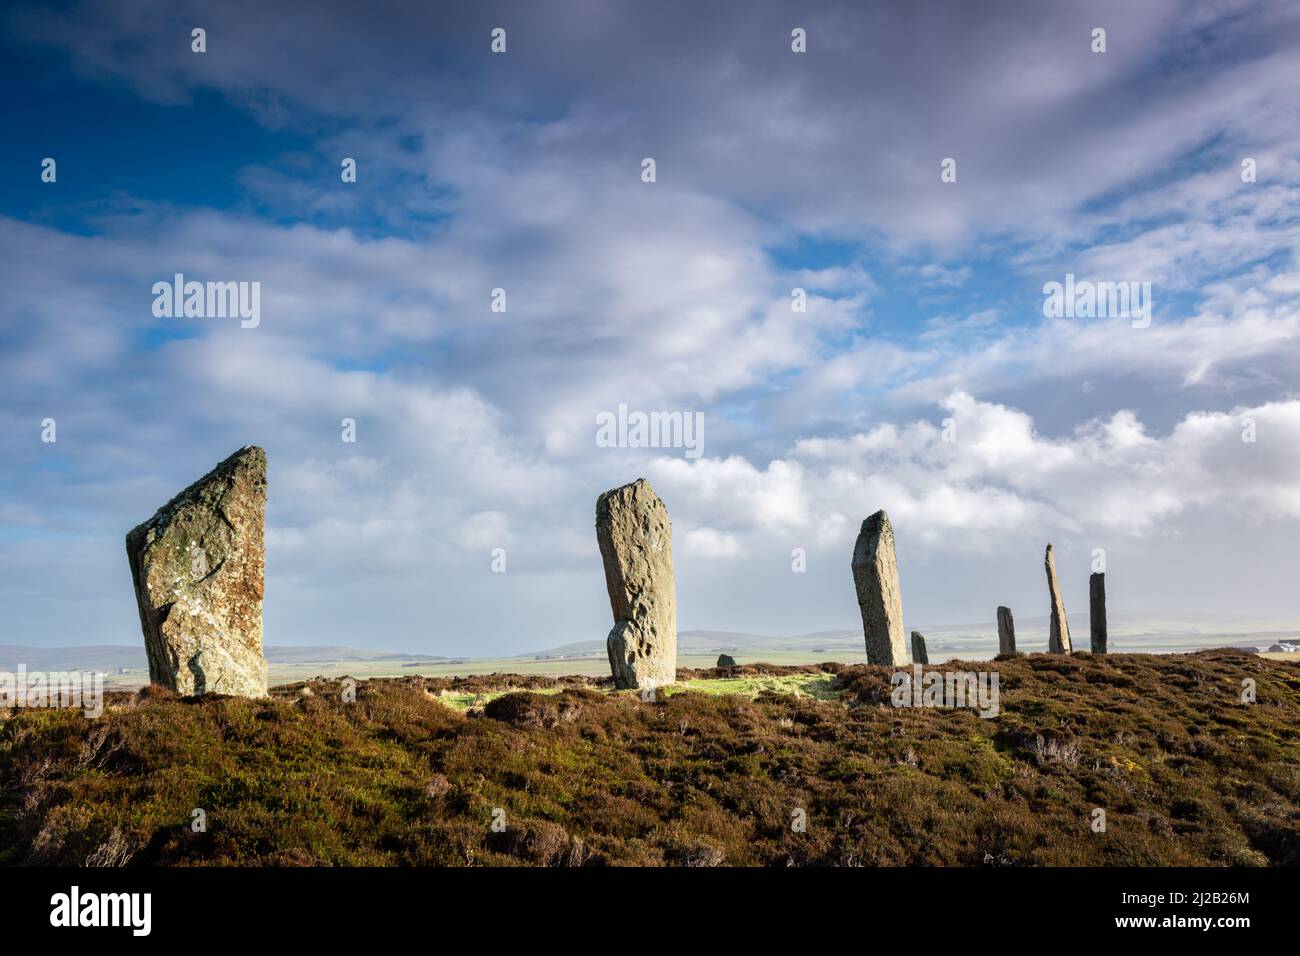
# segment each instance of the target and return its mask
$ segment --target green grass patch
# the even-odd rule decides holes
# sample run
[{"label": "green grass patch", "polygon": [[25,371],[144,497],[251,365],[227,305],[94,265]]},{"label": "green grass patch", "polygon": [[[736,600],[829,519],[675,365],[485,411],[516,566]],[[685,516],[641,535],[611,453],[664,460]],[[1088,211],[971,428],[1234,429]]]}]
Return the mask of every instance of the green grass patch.
[{"label": "green grass patch", "polygon": [[[482,708],[488,703],[510,693],[517,692],[521,688],[507,687],[500,689],[483,691],[478,693],[447,690],[442,691],[434,695],[436,700],[459,712],[464,712],[472,708]],[[561,688],[557,687],[535,689],[530,692],[545,695],[553,695],[561,692]]]},{"label": "green grass patch", "polygon": [[843,695],[843,691],[836,688],[834,675],[799,673],[790,675],[705,679],[695,679],[672,685],[664,689],[664,695],[669,696],[685,692],[694,692],[712,695],[740,695],[753,699],[765,693],[811,698],[824,701],[838,701]]}]

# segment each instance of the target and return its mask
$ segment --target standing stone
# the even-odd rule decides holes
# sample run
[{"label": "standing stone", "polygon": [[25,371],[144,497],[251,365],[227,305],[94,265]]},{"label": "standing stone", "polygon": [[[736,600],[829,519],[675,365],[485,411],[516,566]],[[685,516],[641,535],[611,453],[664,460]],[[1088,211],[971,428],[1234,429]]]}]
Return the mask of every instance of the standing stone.
[{"label": "standing stone", "polygon": [[672,556],[671,525],[666,507],[644,478],[607,492],[599,496],[596,509],[596,531],[603,562],[608,593],[615,623],[606,640],[612,675],[618,688],[644,688],[670,684],[675,681],[677,646],[675,584]]},{"label": "standing stone", "polygon": [[999,606],[997,610],[997,619],[999,646],[999,654],[1012,654],[1016,652],[1014,624],[1012,613],[1008,607]]},{"label": "standing stone", "polygon": [[1053,546],[1049,544],[1046,549],[1045,564],[1051,605],[1050,616],[1049,653],[1059,653],[1070,654],[1072,649],[1068,623],[1056,571]]},{"label": "standing stone", "polygon": [[157,511],[153,517],[127,534],[126,542],[152,681],[184,695],[214,693],[254,697],[267,695],[267,669],[263,654],[264,530],[267,479],[265,451],[249,445],[228,458]]},{"label": "standing stone", "polygon": [[718,668],[728,668],[737,666],[735,659],[726,653],[721,653],[718,658],[715,666]]},{"label": "standing stone", "polygon": [[1093,654],[1107,654],[1107,627],[1105,587],[1105,573],[1091,573],[1089,581],[1091,650]]},{"label": "standing stone", "polygon": [[863,621],[866,654],[870,664],[901,666],[911,663],[904,635],[900,588],[896,562],[894,534],[886,513],[882,509],[864,520],[853,551],[852,568],[859,605]]},{"label": "standing stone", "polygon": [[914,663],[925,665],[929,665],[928,654],[924,636],[918,631],[911,631],[912,656]]}]

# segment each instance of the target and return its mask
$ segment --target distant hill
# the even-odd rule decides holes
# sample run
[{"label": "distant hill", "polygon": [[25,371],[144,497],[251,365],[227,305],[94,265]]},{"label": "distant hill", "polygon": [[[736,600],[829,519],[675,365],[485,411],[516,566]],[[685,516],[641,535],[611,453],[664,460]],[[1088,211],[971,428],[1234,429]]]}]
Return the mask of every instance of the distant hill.
[{"label": "distant hill", "polygon": [[423,654],[414,654],[377,650],[359,649],[346,646],[312,646],[270,645],[265,648],[265,655],[269,663],[307,663],[341,661],[363,661],[390,660],[435,662],[448,660],[448,657]]},{"label": "distant hill", "polygon": [[[147,658],[142,645],[95,645],[56,647],[38,647],[15,645],[0,645],[0,670],[16,671],[21,664],[28,670],[100,670],[111,673],[119,669],[142,670],[147,668]],[[344,646],[312,646],[268,645],[265,649],[266,660],[272,664],[297,664],[322,662],[390,660],[432,662],[446,661],[444,657],[352,648]]]},{"label": "distant hill", "polygon": [[[821,635],[806,635],[799,637],[774,637],[736,632],[695,630],[678,632],[678,649],[685,652],[704,652],[734,649],[780,649],[803,650],[817,642],[811,640]],[[547,649],[516,655],[515,659],[553,658],[606,657],[606,645],[603,639],[575,642]],[[852,637],[852,632],[828,632],[843,638]],[[836,646],[832,639],[828,646]],[[860,634],[856,640],[861,641]]]},{"label": "distant hill", "polygon": [[[1108,623],[1111,652],[1176,653],[1223,646],[1263,649],[1277,642],[1300,640],[1300,621],[1289,619],[1147,612],[1111,615]],[[726,652],[806,654],[811,661],[833,655],[840,661],[864,659],[862,630],[850,628],[781,636],[717,630],[686,630],[679,632],[679,650],[685,654],[714,654]],[[54,647],[0,645],[0,670],[15,671],[21,663],[29,670],[61,670],[144,671],[147,666],[143,644]],[[302,665],[355,662],[460,663],[477,660],[473,655],[435,655],[364,649],[338,645],[268,645],[264,652],[271,665]],[[907,621],[905,627],[923,632],[932,659],[989,659],[997,653],[996,627],[992,621],[954,625],[929,625]],[[606,655],[604,634],[595,638],[515,655],[512,660],[604,659]],[[1032,652],[1046,650],[1048,627],[1047,616],[1015,616],[1018,650]],[[1089,647],[1087,609],[1070,615],[1075,646],[1084,651]]]},{"label": "distant hill", "polygon": [[[1139,614],[1111,614],[1108,624],[1111,651],[1142,651],[1169,653],[1224,646],[1263,648],[1278,641],[1300,638],[1300,621],[1277,619],[1253,619],[1222,615],[1179,616],[1171,614],[1147,613]],[[843,651],[849,657],[862,655],[863,641],[861,630],[847,629],[778,636],[729,631],[687,630],[679,632],[679,650],[685,653],[744,651],[755,653],[778,651],[812,653],[816,651]],[[949,625],[906,624],[907,630],[918,629],[926,636],[929,651],[944,657],[989,658],[997,653],[996,625],[992,619],[984,623]],[[539,659],[605,657],[604,638],[567,644],[519,655],[515,659]],[[1023,651],[1044,651],[1047,645],[1049,621],[1046,615],[1015,618],[1018,648]],[[1072,635],[1077,648],[1087,651],[1089,639],[1086,609],[1084,614],[1072,614]]]}]

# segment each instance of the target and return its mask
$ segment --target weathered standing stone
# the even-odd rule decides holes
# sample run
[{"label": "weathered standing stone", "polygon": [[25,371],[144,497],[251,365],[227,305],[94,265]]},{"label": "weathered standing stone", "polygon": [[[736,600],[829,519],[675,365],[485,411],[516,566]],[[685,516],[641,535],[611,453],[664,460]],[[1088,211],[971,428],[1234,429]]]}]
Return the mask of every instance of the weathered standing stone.
[{"label": "weathered standing stone", "polygon": [[733,667],[737,666],[734,658],[727,654],[724,653],[719,655],[716,664],[716,668]]},{"label": "weathered standing stone", "polygon": [[890,666],[911,664],[904,635],[900,588],[896,562],[894,534],[886,513],[882,509],[864,520],[853,552],[852,567],[858,601],[863,621],[866,654],[869,663]]},{"label": "weathered standing stone", "polygon": [[1011,654],[1016,652],[1014,622],[1011,610],[1004,606],[998,606],[997,611],[997,620],[999,644],[999,654]]},{"label": "weathered standing stone", "polygon": [[911,631],[911,638],[912,656],[914,663],[928,665],[929,663],[927,650],[924,636],[918,631]]},{"label": "weathered standing stone", "polygon": [[670,519],[665,505],[643,478],[629,484],[606,492],[599,497],[596,510],[596,531],[604,566],[607,588],[615,623],[607,638],[607,652],[617,688],[643,688],[671,684],[675,680],[677,645],[675,592]]},{"label": "weathered standing stone", "polygon": [[264,520],[267,484],[265,451],[249,445],[228,458],[157,511],[153,517],[127,534],[126,542],[152,681],[184,695],[214,693],[258,697],[267,696],[267,671],[263,651],[262,607],[264,591]]},{"label": "weathered standing stone", "polygon": [[1105,586],[1105,573],[1091,573],[1089,581],[1091,653],[1096,654],[1107,654],[1107,628]]},{"label": "weathered standing stone", "polygon": [[1068,623],[1056,571],[1053,546],[1048,543],[1045,555],[1045,566],[1048,582],[1050,602],[1050,618],[1049,653],[1071,653],[1072,648]]}]

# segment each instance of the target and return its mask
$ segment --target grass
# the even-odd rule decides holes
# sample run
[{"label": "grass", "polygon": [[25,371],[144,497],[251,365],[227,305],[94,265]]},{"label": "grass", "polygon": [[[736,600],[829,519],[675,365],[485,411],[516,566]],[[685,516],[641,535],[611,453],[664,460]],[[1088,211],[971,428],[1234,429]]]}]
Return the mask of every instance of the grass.
[{"label": "grass", "polygon": [[[317,865],[1293,865],[1300,861],[1300,666],[1224,650],[1184,655],[1029,656],[972,665],[1001,674],[1001,716],[985,721],[969,711],[893,708],[885,668],[835,665],[680,671],[681,685],[649,702],[590,676],[507,675],[376,679],[359,683],[355,702],[344,702],[338,680],[319,680],[275,689],[271,699],[179,698],[157,689],[112,695],[105,717],[91,722],[70,711],[17,711],[0,716],[0,861],[11,864]],[[1106,809],[1107,832],[1092,832],[1092,809]],[[1240,702],[1245,679],[1255,681],[1258,703]],[[206,831],[190,827],[195,808],[206,811]],[[796,810],[806,813],[806,831],[790,828]],[[496,809],[505,813],[504,832],[490,827]]]},{"label": "grass", "polygon": [[[835,679],[831,674],[795,673],[721,678],[691,678],[658,690],[660,697],[690,692],[712,695],[730,694],[743,696],[753,699],[764,693],[813,698],[828,701],[838,700],[843,693],[835,687]],[[498,689],[479,691],[442,690],[435,694],[435,699],[460,713],[481,707],[520,688],[509,686]],[[562,685],[551,687],[535,688],[532,693],[551,695],[561,693]],[[639,696],[639,691],[613,691],[612,687],[600,685],[602,692]]]},{"label": "grass", "polygon": [[663,689],[666,696],[691,692],[709,695],[739,695],[754,699],[765,693],[795,697],[809,697],[819,700],[830,701],[839,700],[843,692],[835,687],[836,680],[831,674],[796,673],[726,678],[698,678],[686,680]]},{"label": "grass", "polygon": [[[441,691],[434,696],[441,703],[459,712],[465,712],[473,708],[481,708],[492,701],[511,693],[517,692],[518,688],[505,688],[498,690],[475,692]],[[542,695],[552,695],[561,692],[559,687],[537,689],[533,692]]]}]

